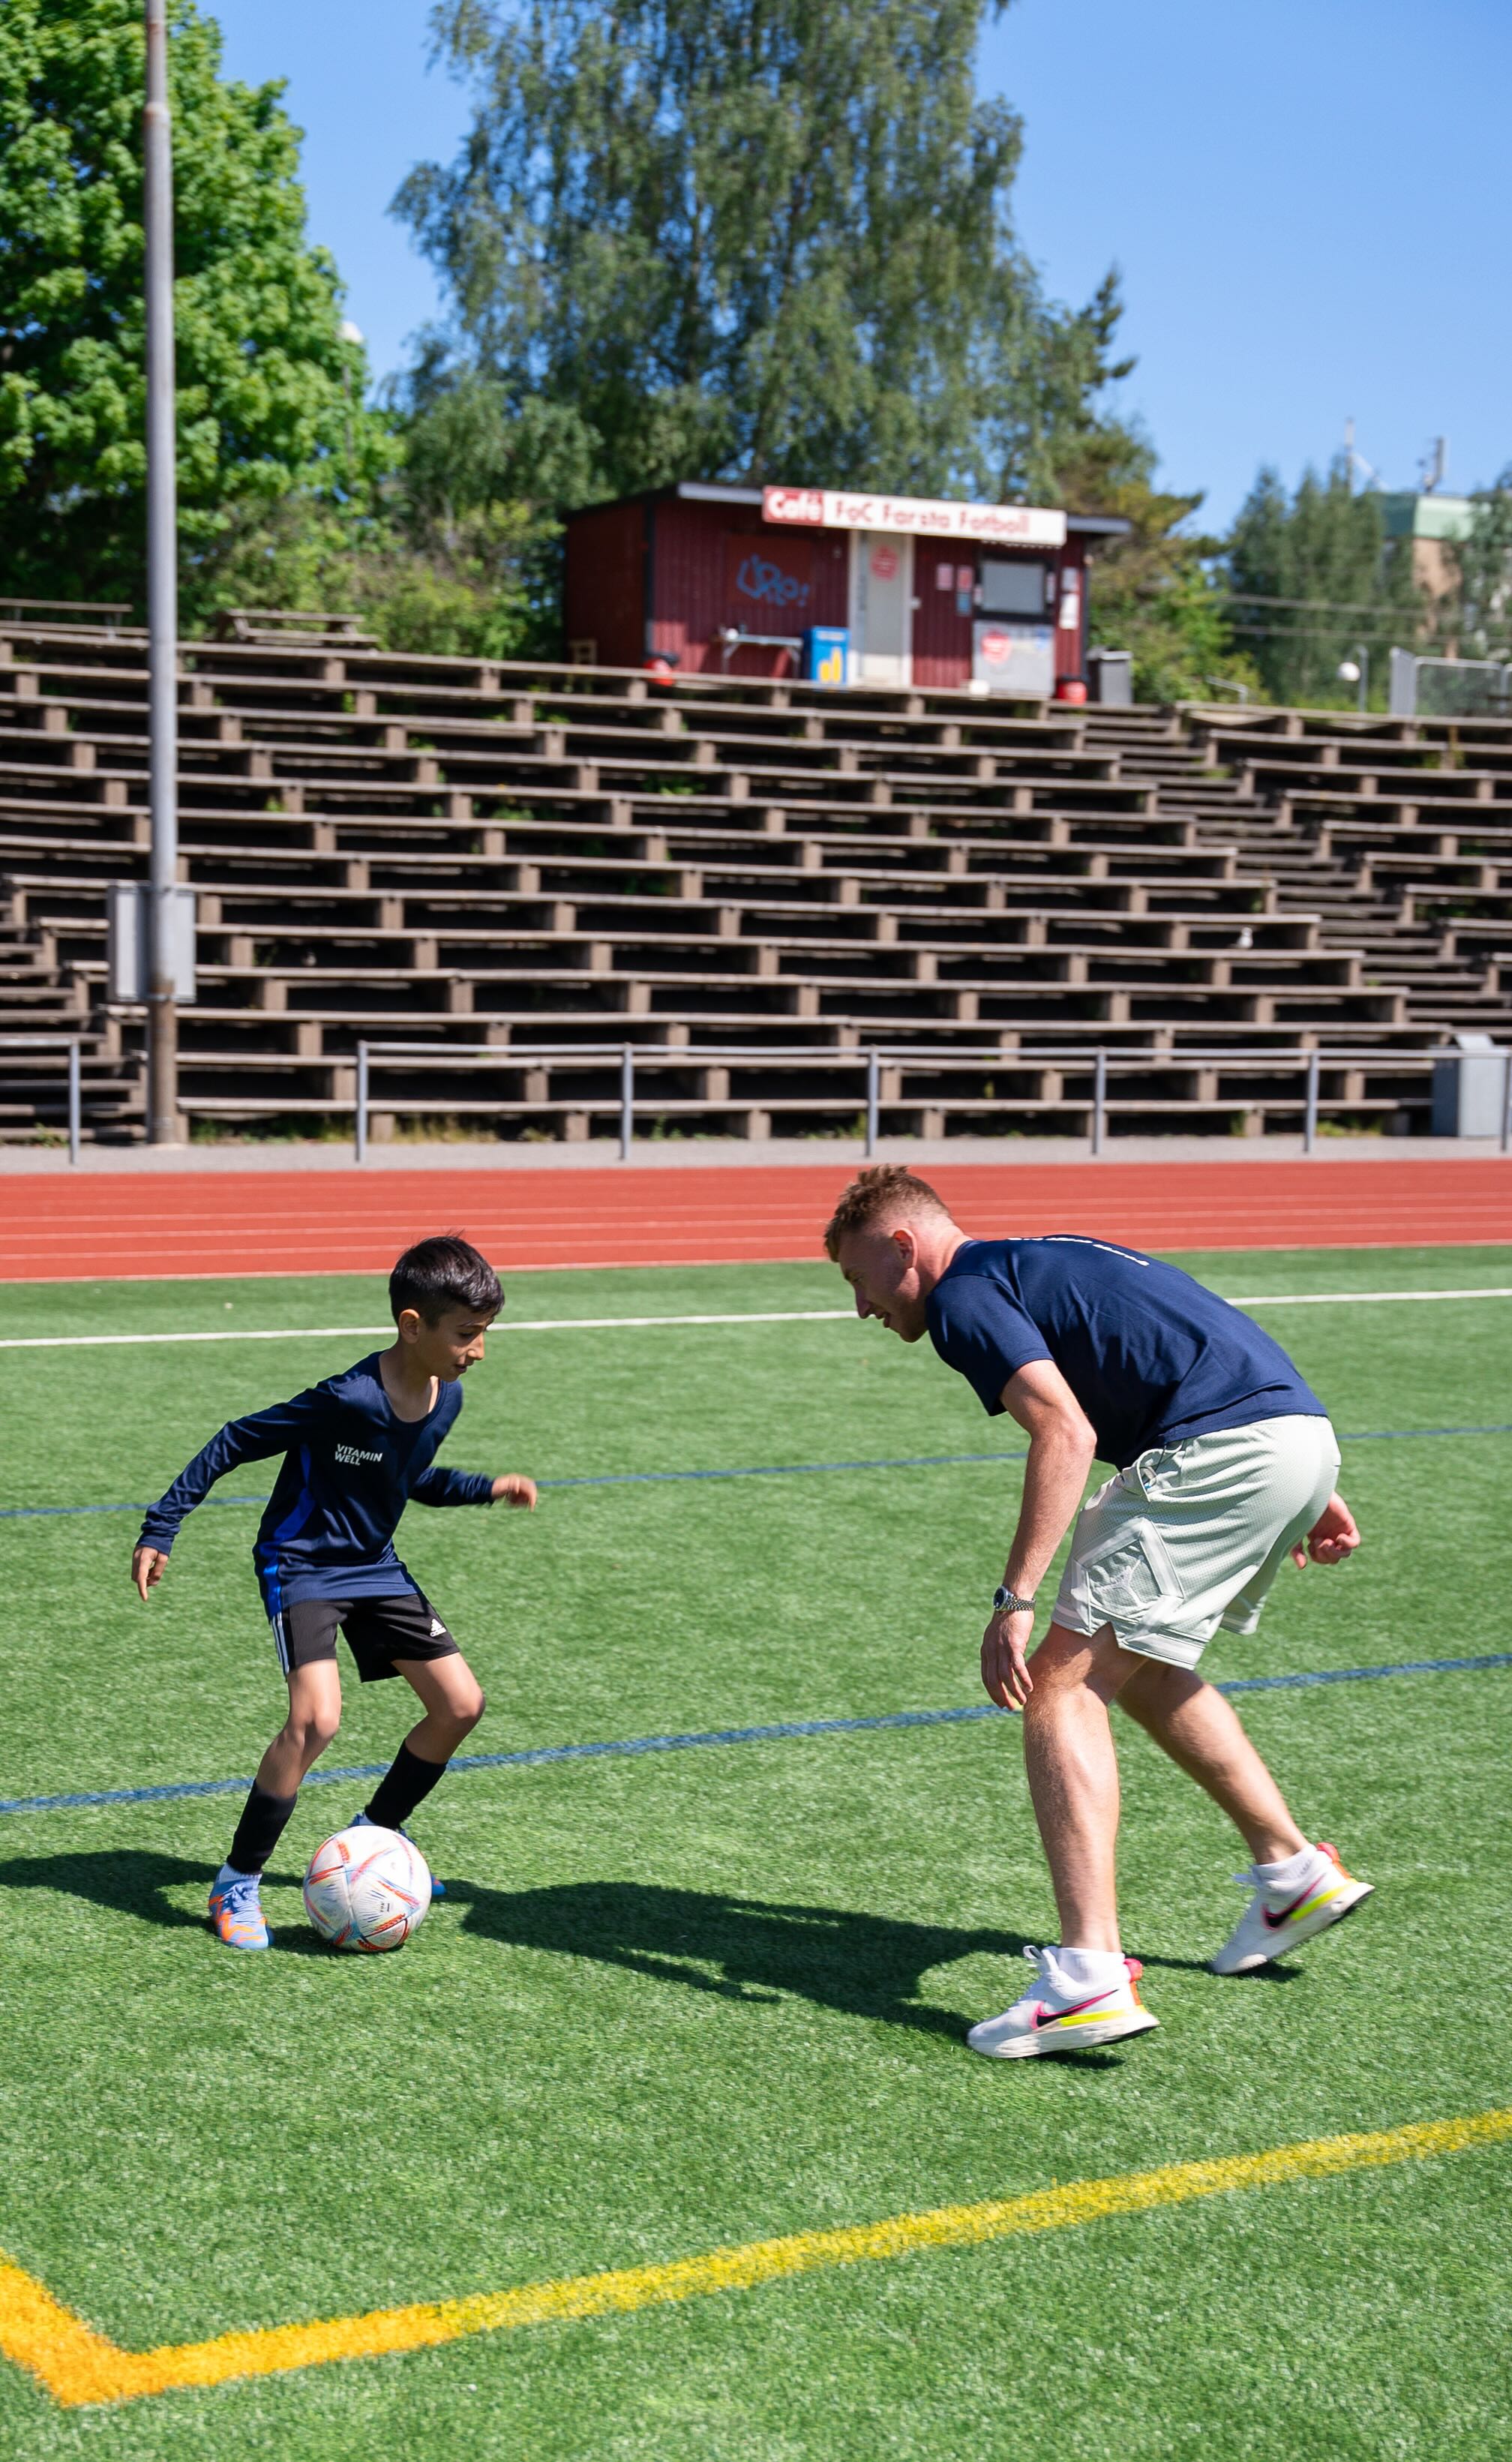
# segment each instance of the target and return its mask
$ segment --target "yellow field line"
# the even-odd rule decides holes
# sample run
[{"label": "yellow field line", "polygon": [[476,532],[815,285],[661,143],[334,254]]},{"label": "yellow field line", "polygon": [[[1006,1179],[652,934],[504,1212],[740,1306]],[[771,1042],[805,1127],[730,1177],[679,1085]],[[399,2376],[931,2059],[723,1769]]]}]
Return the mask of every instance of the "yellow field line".
[{"label": "yellow field line", "polygon": [[720,2292],[747,2289],[809,2272],[1052,2230],[1239,2191],[1280,2185],[1424,2158],[1512,2138],[1512,2108],[1477,2115],[1298,2143],[1256,2153],[1185,2163],[997,2200],[897,2215],[871,2225],[805,2233],[720,2249],[665,2263],[551,2280],[493,2293],[301,2324],[252,2330],[140,2353],[124,2351],[73,2315],[23,2270],[0,2258],[0,2353],[32,2373],[61,2406],[118,2403],[180,2388],[292,2371],[330,2362],[397,2354],[475,2334],[626,2312]]}]

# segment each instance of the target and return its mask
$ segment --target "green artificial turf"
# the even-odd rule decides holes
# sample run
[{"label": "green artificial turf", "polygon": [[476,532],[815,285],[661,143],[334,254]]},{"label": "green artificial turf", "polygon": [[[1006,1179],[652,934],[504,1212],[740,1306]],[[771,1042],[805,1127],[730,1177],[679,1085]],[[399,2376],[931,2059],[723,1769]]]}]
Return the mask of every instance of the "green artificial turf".
[{"label": "green artificial turf", "polygon": [[[128,2347],[674,2257],[721,2244],[1508,2104],[1504,1761],[1512,1732],[1512,1669],[1253,1695],[1240,1707],[1304,1820],[1381,1887],[1371,1908],[1282,1973],[1223,1984],[1204,1965],[1242,1904],[1227,1879],[1243,1853],[1212,1807],[1138,1736],[1125,1731],[1124,1918],[1161,2031],[1125,2051],[998,2067],[963,2052],[964,2027],[1020,1989],[1019,1948],[1054,1928],[1011,1721],[896,1730],[453,1775],[416,1826],[452,1892],[399,1958],[349,1961],[318,1948],[297,1906],[304,1856],[363,1799],[360,1785],[311,1788],[270,1876],[274,1953],[243,1961],[214,1948],[201,1919],[235,1798],[81,1808],[0,1819],[0,2247]],[[648,2311],[72,2414],[0,2362],[0,2451],[49,2456],[368,2458],[990,2458],[1032,2440],[1069,2457],[1470,2456],[1512,2450],[1503,2362],[1505,2150],[1490,2149]],[[400,1548],[463,1641],[491,1695],[478,1751],[970,1703],[983,1607],[1010,1535],[1021,1468],[1001,1461],[546,1491],[537,1515],[410,1514]],[[1331,1407],[1366,1545],[1347,1569],[1282,1574],[1259,1635],[1215,1643],[1208,1672],[1228,1678],[1508,1650],[1508,1435],[1395,1436],[1512,1420],[1512,1301],[1264,1311]],[[498,1333],[445,1458],[542,1479],[1021,1451],[929,1352],[843,1321]],[[6,1715],[0,1797],[142,1786],[248,1772],[281,1716],[282,1690],[248,1565],[256,1508],[217,1505],[191,1520],[150,1608],[129,1591],[130,1512],[0,1520]],[[329,1373],[368,1346],[342,1339],[0,1352],[7,1506],[123,1503],[152,1497],[222,1420]],[[381,1289],[366,1277],[7,1289],[3,1335],[379,1324]],[[837,1307],[845,1293],[823,1265],[514,1277],[506,1320]],[[1221,1255],[1182,1261],[1233,1296],[1512,1284],[1512,1249]],[[385,1761],[408,1719],[407,1695],[353,1682],[335,1761]]]}]

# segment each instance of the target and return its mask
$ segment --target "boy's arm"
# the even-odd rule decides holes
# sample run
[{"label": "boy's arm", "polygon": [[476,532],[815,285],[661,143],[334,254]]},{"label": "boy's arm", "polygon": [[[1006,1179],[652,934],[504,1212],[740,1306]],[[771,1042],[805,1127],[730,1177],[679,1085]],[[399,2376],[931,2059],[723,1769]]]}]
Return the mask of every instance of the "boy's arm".
[{"label": "boy's arm", "polygon": [[[226,1424],[186,1466],[164,1494],[146,1511],[133,1564],[144,1553],[165,1560],[184,1517],[199,1503],[220,1478],[242,1463],[287,1453],[307,1434],[320,1412],[321,1395],[312,1389],[286,1402]],[[145,1580],[138,1574],[138,1587],[145,1597]],[[161,1578],[161,1566],[148,1577]]]},{"label": "boy's arm", "polygon": [[410,1501],[434,1507],[490,1504],[494,1500],[495,1480],[488,1474],[472,1474],[433,1463],[415,1479],[408,1491]]}]

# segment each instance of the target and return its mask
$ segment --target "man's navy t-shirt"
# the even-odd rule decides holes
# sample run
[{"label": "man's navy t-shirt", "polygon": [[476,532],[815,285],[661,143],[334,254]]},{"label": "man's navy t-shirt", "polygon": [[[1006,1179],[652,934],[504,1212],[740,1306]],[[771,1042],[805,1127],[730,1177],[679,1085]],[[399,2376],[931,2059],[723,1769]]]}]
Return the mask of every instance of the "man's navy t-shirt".
[{"label": "man's navy t-shirt", "polygon": [[965,1241],[927,1301],[928,1330],[940,1356],[969,1380],[989,1415],[1001,1413],[1003,1389],[1017,1371],[1032,1361],[1050,1360],[1058,1368],[1095,1432],[1098,1458],[1123,1469],[1144,1451],[1208,1432],[1289,1415],[1327,1416],[1324,1407],[1279,1346],[1255,1322],[1176,1267],[1116,1245],[1074,1234],[1012,1241]]}]

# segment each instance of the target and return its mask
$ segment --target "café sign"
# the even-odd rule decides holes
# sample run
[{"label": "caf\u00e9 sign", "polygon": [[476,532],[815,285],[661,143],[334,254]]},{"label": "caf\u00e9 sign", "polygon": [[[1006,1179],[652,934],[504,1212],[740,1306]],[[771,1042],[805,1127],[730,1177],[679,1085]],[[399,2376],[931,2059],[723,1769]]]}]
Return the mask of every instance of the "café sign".
[{"label": "caf\u00e9 sign", "polygon": [[916,499],[884,493],[767,486],[763,490],[763,514],[767,523],[848,530],[879,532],[1019,548],[1059,548],[1066,539],[1066,516],[1062,510],[1016,506],[992,506],[959,501]]}]

